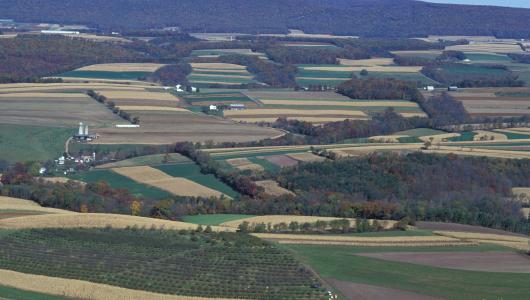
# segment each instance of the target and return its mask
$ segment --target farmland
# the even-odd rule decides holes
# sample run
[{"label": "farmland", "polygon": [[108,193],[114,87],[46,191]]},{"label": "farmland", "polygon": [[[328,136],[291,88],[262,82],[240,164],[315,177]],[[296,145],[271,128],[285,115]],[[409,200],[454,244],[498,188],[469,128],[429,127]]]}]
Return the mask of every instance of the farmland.
[{"label": "farmland", "polygon": [[[285,298],[294,299],[323,299],[323,290],[311,287],[317,280],[311,273],[301,268],[300,264],[284,251],[252,237],[225,233],[214,234],[190,233],[180,234],[176,232],[151,230],[81,229],[34,229],[14,232],[3,236],[0,240],[3,253],[0,262],[1,268],[20,272],[102,283],[132,289],[139,289],[151,292],[185,296],[236,298],[243,297]],[[101,264],[94,264],[92,256],[96,254]],[[22,264],[17,257],[27,257]],[[57,264],[57,253],[61,258],[61,264]],[[135,265],[133,272],[130,268],[131,264]],[[70,253],[63,256],[59,253]],[[265,285],[271,286],[266,290]],[[237,264],[230,263],[237,260]],[[162,274],[160,268],[165,270]]]},{"label": "farmland", "polygon": [[471,115],[478,116],[521,116],[529,113],[530,101],[525,95],[530,94],[530,89],[526,88],[483,88],[481,89],[465,89],[452,94],[456,99],[462,101],[466,109]]},{"label": "farmland", "polygon": [[254,75],[248,72],[245,66],[233,64],[221,63],[191,63],[192,69],[192,73],[188,76],[188,80],[193,84],[200,86],[219,85],[234,86],[253,83],[260,83],[254,79]]},{"label": "farmland", "polygon": [[115,80],[131,80],[135,81],[140,79],[144,79],[161,67],[165,65],[161,64],[123,63],[117,63],[115,64],[100,64],[87,66],[71,71],[59,74],[58,77],[69,79],[83,78],[88,80],[92,79]]}]

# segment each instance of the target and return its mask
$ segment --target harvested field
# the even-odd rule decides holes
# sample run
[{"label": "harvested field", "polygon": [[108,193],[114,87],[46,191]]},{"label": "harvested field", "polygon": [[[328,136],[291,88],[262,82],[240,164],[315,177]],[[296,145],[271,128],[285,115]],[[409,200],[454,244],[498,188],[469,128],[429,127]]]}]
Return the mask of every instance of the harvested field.
[{"label": "harvested field", "polygon": [[500,230],[477,226],[461,224],[453,223],[433,222],[429,222],[419,221],[415,223],[415,227],[422,230],[439,231],[459,232],[478,233],[486,234],[503,235],[519,237],[525,237],[524,235],[518,234],[513,233]]},{"label": "harvested field", "polygon": [[[265,216],[259,216],[247,218],[239,219],[234,221],[226,222],[219,225],[229,227],[236,228],[243,222],[248,222],[251,224],[265,223],[266,224],[270,223],[274,225],[275,224],[297,222],[300,224],[307,223],[314,223],[318,221],[324,221],[329,222],[329,221],[346,219],[350,221],[350,224],[354,229],[355,225],[355,219],[347,218],[324,217],[314,216],[308,216],[286,215],[269,215]],[[378,220],[378,223],[386,229],[391,229],[397,221],[383,220]],[[373,219],[369,221],[373,224]]]},{"label": "harvested field", "polygon": [[135,90],[129,91],[123,90],[100,91],[98,90],[96,91],[108,98],[109,100],[116,101],[118,105],[120,100],[143,100],[147,101],[151,100],[164,101],[172,101],[179,102],[179,98],[169,93],[163,92],[152,92]]},{"label": "harvested field", "polygon": [[[115,286],[72,279],[68,279],[22,273],[9,270],[0,270],[0,284],[6,286],[36,292],[66,297],[74,299],[82,299],[105,300],[113,299],[120,300],[141,300],[145,299],[160,300],[206,300],[210,298],[171,295],[154,293],[135,289],[127,289]],[[214,298],[221,300],[221,298]]]},{"label": "harvested field", "polygon": [[302,100],[337,101],[353,101],[349,98],[334,92],[313,92],[281,91],[261,91],[249,90],[244,92],[244,94],[252,98],[257,99],[281,100],[285,99],[290,100]]},{"label": "harvested field", "polygon": [[69,83],[49,83],[45,84],[31,83],[19,83],[15,84],[4,84],[0,85],[0,94],[9,93],[22,93],[45,92],[55,92],[59,93],[67,91],[78,91],[83,93],[91,89],[96,89],[101,91],[108,90],[132,90],[143,91],[150,85],[140,86],[135,86],[119,84],[103,83],[81,83],[77,84]]},{"label": "harvested field", "polygon": [[26,208],[31,208],[40,207],[40,205],[34,201],[16,198],[0,196],[0,207],[12,206],[16,206],[23,209]]},{"label": "harvested field", "polygon": [[529,251],[530,249],[529,237],[519,236],[492,234],[482,233],[462,232],[440,231],[436,231],[433,233],[443,236],[458,238],[464,240],[482,243],[494,244],[503,246],[520,250]]},{"label": "harvested field", "polygon": [[222,193],[199,184],[185,178],[173,177],[157,169],[146,166],[138,166],[136,167],[132,167],[114,168],[113,171],[123,176],[125,176],[137,182],[153,186],[176,195],[202,197],[229,197]]},{"label": "harvested field", "polygon": [[336,280],[338,279],[325,279],[325,281],[329,283],[343,294],[349,300],[372,300],[381,299],[404,300],[440,300],[442,299],[407,291],[379,286]]},{"label": "harvested field", "polygon": [[404,135],[388,135],[386,136],[373,136],[369,138],[370,141],[386,143],[397,143],[401,142],[398,140],[401,138],[406,138],[410,136]]},{"label": "harvested field", "polygon": [[326,158],[316,155],[310,152],[301,152],[303,153],[299,153],[287,154],[288,157],[298,161],[301,162],[321,162],[326,161]]},{"label": "harvested field", "polygon": [[215,74],[215,75],[208,73],[203,74],[201,73],[192,73],[191,76],[198,77],[210,77],[214,76],[217,78],[221,78],[221,79],[225,78],[242,79],[253,79],[253,76],[251,75],[240,75],[232,74],[234,75],[219,74]]},{"label": "harvested field", "polygon": [[70,181],[72,181],[82,185],[86,185],[87,184],[81,181],[75,180],[65,177],[41,177],[38,179],[45,181],[45,182],[56,183],[66,183]]},{"label": "harvested field", "polygon": [[230,159],[226,160],[227,163],[241,171],[249,170],[254,171],[263,171],[264,169],[263,167],[257,164],[251,162],[246,158],[233,158],[235,159]]},{"label": "harvested field", "polygon": [[282,105],[305,106],[333,106],[356,107],[419,107],[416,103],[412,102],[402,101],[357,101],[353,100],[348,102],[342,101],[330,101],[326,100],[322,101],[312,100],[272,100],[260,99],[260,102],[267,105]]},{"label": "harvested field", "polygon": [[96,165],[96,169],[102,169],[115,168],[135,166],[148,165],[157,165],[165,163],[191,163],[192,161],[186,157],[176,153],[170,153],[168,154],[157,154],[137,157],[133,158],[105,164],[97,166]]},{"label": "harvested field", "polygon": [[349,66],[371,67],[389,65],[393,65],[394,63],[393,59],[391,58],[372,58],[370,59],[353,60],[349,59],[339,59],[340,63],[340,65]]},{"label": "harvested field", "polygon": [[246,70],[246,67],[241,65],[224,63],[191,63],[192,68],[205,69],[209,69],[228,70]]},{"label": "harvested field", "polygon": [[268,156],[259,157],[260,159],[264,159],[280,167],[287,167],[294,166],[298,164],[298,161],[289,157],[285,155],[272,155]]},{"label": "harvested field", "polygon": [[[68,213],[70,214],[52,214],[20,217],[0,220],[0,228],[5,229],[51,228],[103,228],[107,227],[118,228],[136,227],[141,228],[143,227],[148,228],[161,228],[169,230],[181,230],[179,229],[193,230],[197,228],[196,224],[141,217],[124,215],[108,214],[98,214],[94,213],[86,214]],[[213,227],[213,230],[220,231],[232,231],[232,228],[220,227]]]},{"label": "harvested field", "polygon": [[344,245],[364,247],[393,247],[397,246],[406,247],[418,247],[422,246],[429,247],[436,247],[466,245],[476,245],[479,243],[466,241],[456,238],[441,236],[421,236],[399,237],[366,237],[344,236],[305,235],[303,234],[279,234],[257,233],[254,236],[264,239],[278,242],[282,244],[333,245]]},{"label": "harvested field", "polygon": [[514,187],[512,190],[513,194],[519,196],[524,196],[529,198],[530,200],[530,188],[518,187]]},{"label": "harvested field", "polygon": [[280,186],[277,181],[271,180],[265,180],[261,181],[257,181],[255,182],[258,187],[262,187],[265,191],[266,194],[274,196],[281,196],[286,194],[290,195],[294,195],[294,193]]},{"label": "harvested field", "polygon": [[177,112],[190,112],[186,109],[177,107],[154,106],[144,106],[124,105],[119,105],[121,106],[117,106],[122,110],[127,111],[158,111]]},{"label": "harvested field", "polygon": [[363,70],[367,70],[369,72],[375,72],[396,73],[416,73],[420,72],[422,67],[414,66],[369,66],[365,67],[359,66],[336,66],[338,67],[330,66],[313,66],[309,67],[304,67],[304,70],[309,71],[317,71],[340,72],[359,72]]},{"label": "harvested field", "polygon": [[398,113],[404,117],[408,118],[417,117],[427,117],[426,113],[422,112],[400,112]]},{"label": "harvested field", "polygon": [[477,43],[472,43],[468,45],[458,45],[446,47],[445,51],[446,50],[450,50],[466,52],[477,52],[494,53],[498,53],[502,54],[507,53],[524,53],[520,46],[514,43],[497,43],[479,42],[475,42]]},{"label": "harvested field", "polygon": [[434,267],[487,272],[530,273],[530,256],[512,252],[420,252],[385,252],[381,253],[360,253],[355,255],[357,255],[380,259],[401,262],[425,265]]},{"label": "harvested field", "polygon": [[[80,93],[11,93],[0,95],[0,123],[6,124],[50,126],[63,127],[76,127],[80,120],[92,127],[104,127],[121,120],[104,106],[98,103],[84,94]],[[78,108],[83,106],[83,110]]]},{"label": "harvested field", "polygon": [[361,111],[341,110],[308,110],[286,109],[250,109],[248,110],[233,110],[225,111],[224,114],[226,117],[259,116],[277,116],[275,117],[284,116],[340,116],[363,117],[368,117],[365,113]]},{"label": "harvested field", "polygon": [[111,63],[109,64],[98,64],[87,66],[78,69],[76,70],[83,71],[99,71],[120,72],[154,72],[158,69],[164,66],[164,64],[146,63]]},{"label": "harvested field", "polygon": [[[355,118],[347,117],[287,117],[288,120],[296,120],[308,122],[315,124],[321,124],[325,123],[343,121],[347,119],[363,120],[367,120],[370,118],[363,118],[353,117]],[[230,119],[237,122],[250,123],[256,123],[263,122],[272,123],[278,120],[278,117],[264,117],[254,118],[250,117],[248,118],[232,118]]]},{"label": "harvested field", "polygon": [[419,151],[424,144],[419,143],[417,144],[391,144],[387,145],[365,146],[352,147],[332,149],[330,150],[340,156],[355,156],[364,155],[376,152],[383,151]]}]

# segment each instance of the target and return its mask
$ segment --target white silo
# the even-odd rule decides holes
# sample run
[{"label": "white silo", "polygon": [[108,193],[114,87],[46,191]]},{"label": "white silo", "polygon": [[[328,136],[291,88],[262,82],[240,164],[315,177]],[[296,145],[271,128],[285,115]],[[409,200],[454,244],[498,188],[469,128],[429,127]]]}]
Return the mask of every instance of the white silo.
[{"label": "white silo", "polygon": [[80,136],[84,134],[84,125],[81,121],[79,124],[79,128],[78,135]]},{"label": "white silo", "polygon": [[85,125],[84,130],[84,135],[88,136],[89,132],[88,125]]}]

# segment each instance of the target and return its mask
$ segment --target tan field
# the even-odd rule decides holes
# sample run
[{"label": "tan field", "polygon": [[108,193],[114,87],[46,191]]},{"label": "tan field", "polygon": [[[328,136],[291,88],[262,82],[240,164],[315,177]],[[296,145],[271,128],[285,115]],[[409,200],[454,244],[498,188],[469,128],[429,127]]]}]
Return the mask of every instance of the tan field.
[{"label": "tan field", "polygon": [[214,69],[223,70],[246,70],[246,67],[241,65],[224,63],[191,63],[192,68],[204,69],[208,69],[210,70]]},{"label": "tan field", "polygon": [[76,70],[83,71],[99,71],[120,72],[154,72],[158,69],[164,66],[164,64],[146,63],[111,63],[109,64],[98,64],[87,66],[78,69]]},{"label": "tan field", "polygon": [[145,166],[137,166],[135,167],[112,168],[112,171],[129,178],[137,182],[147,184],[177,195],[185,196],[204,197],[228,197],[222,193],[199,184],[184,178],[172,177],[161,171],[151,167]]},{"label": "tan field", "polygon": [[530,135],[530,128],[513,128],[509,129],[499,129],[495,130],[496,132],[503,133],[509,133],[522,134],[526,134]]},{"label": "tan field", "polygon": [[397,144],[381,145],[369,146],[351,147],[331,149],[331,151],[337,154],[342,157],[343,156],[356,156],[369,154],[374,152],[383,151],[401,151],[405,150],[412,151],[416,151],[420,150],[423,144],[419,143],[413,144]]},{"label": "tan field", "polygon": [[123,100],[128,99],[141,100],[149,100],[170,101],[174,101],[178,102],[179,98],[168,93],[141,91],[136,90],[132,91],[119,91],[113,90],[115,91],[97,91],[99,92],[110,100]]},{"label": "tan field", "polygon": [[193,71],[196,72],[207,72],[205,73],[211,72],[232,73],[235,75],[240,75],[251,74],[245,69],[224,69],[206,68],[193,68]]},{"label": "tan field", "polygon": [[400,112],[398,113],[404,117],[408,118],[415,117],[426,117],[427,115],[423,112]]},{"label": "tan field", "polygon": [[262,171],[265,169],[261,166],[253,163],[246,158],[233,158],[235,159],[230,159],[226,160],[227,163],[241,171],[247,170],[256,171]]},{"label": "tan field", "polygon": [[199,77],[210,77],[214,76],[217,78],[226,78],[245,79],[251,79],[254,77],[251,75],[227,75],[215,74],[211,74],[191,73],[190,76]]},{"label": "tan field", "polygon": [[387,143],[399,143],[399,138],[404,138],[409,136],[406,135],[389,135],[385,136],[373,136],[368,139],[371,141]]},{"label": "tan field", "polygon": [[26,211],[31,212],[45,213],[66,214],[75,214],[75,212],[66,211],[66,210],[44,207],[42,207],[37,203],[33,201],[15,198],[7,197],[0,197],[0,211],[4,210],[5,211],[11,211],[22,212]]},{"label": "tan field", "polygon": [[[194,224],[181,222],[125,215],[94,213],[64,213],[62,214],[53,214],[19,217],[0,220],[0,228],[5,229],[18,229],[41,228],[101,228],[110,227],[118,229],[123,229],[128,227],[149,228],[158,228],[170,230],[179,230],[183,229],[190,230],[195,230],[198,225]],[[212,229],[216,231],[233,231],[234,229],[223,227],[213,226]]]},{"label": "tan field", "polygon": [[365,113],[361,111],[345,110],[308,110],[286,109],[269,109],[265,108],[265,109],[238,110],[229,110],[224,112],[224,115],[229,117],[248,116],[270,115],[277,116],[288,115],[299,116],[341,116],[364,117],[368,117]]},{"label": "tan field", "polygon": [[281,244],[313,244],[363,246],[365,247],[372,246],[386,247],[399,246],[409,247],[428,246],[446,246],[469,245],[476,245],[478,242],[472,242],[450,237],[442,236],[421,236],[399,237],[366,237],[344,236],[309,235],[297,234],[278,234],[258,233],[253,235],[260,238],[279,242]]},{"label": "tan field", "polygon": [[514,187],[512,190],[512,192],[516,195],[524,195],[530,198],[530,188],[520,187]]},{"label": "tan field", "polygon": [[141,106],[125,105],[121,105],[118,107],[122,110],[127,111],[162,111],[183,112],[191,112],[188,110],[183,108],[175,107],[154,106]]},{"label": "tan field", "polygon": [[147,85],[143,86],[133,86],[120,84],[104,83],[58,83],[40,84],[18,83],[16,84],[4,84],[0,85],[0,93],[22,93],[45,92],[53,92],[76,91],[85,92],[91,89],[103,91],[108,90],[126,90],[145,91],[145,87],[150,87]]},{"label": "tan field", "polygon": [[[57,76],[53,77],[44,77],[44,79],[54,78],[58,78],[62,79],[63,83],[72,83],[76,84],[83,83],[108,83],[128,85],[145,86],[146,86],[147,82],[143,81],[136,80],[116,79],[106,79],[96,78],[74,77],[64,77]],[[155,86],[157,85],[153,83],[149,85],[151,86]]]},{"label": "tan field", "polygon": [[413,102],[391,101],[362,101],[364,102],[356,101],[334,101],[302,100],[260,100],[263,104],[270,105],[282,105],[305,106],[334,106],[357,107],[418,107],[418,104]]},{"label": "tan field", "polygon": [[461,239],[464,240],[482,243],[487,243],[500,245],[521,250],[530,250],[529,238],[525,237],[491,234],[464,232],[440,231],[436,231],[433,233],[443,236]]},{"label": "tan field", "polygon": [[489,131],[478,130],[473,132],[477,133],[476,134],[474,137],[474,141],[489,140],[508,140],[507,136],[503,134],[497,132]]},{"label": "tan field", "polygon": [[373,58],[371,59],[354,60],[348,59],[339,59],[340,63],[340,65],[349,66],[371,67],[389,65],[393,65],[394,63],[393,59],[391,58]]},{"label": "tan field", "polygon": [[321,162],[326,160],[326,158],[316,155],[310,152],[302,152],[304,153],[299,153],[287,154],[286,156],[301,162]]},{"label": "tan field", "polygon": [[454,147],[443,146],[439,147],[435,147],[428,150],[423,150],[423,152],[430,153],[448,154],[450,153],[460,155],[470,156],[491,157],[495,158],[518,159],[526,159],[530,158],[530,153],[522,151],[497,150],[485,149],[474,148],[460,147]]},{"label": "tan field", "polygon": [[458,45],[446,47],[445,51],[446,50],[451,50],[467,52],[476,52],[499,53],[524,53],[520,46],[514,43],[493,43],[481,42],[479,43],[475,43],[467,45]]},{"label": "tan field", "polygon": [[446,141],[447,141],[447,139],[454,137],[458,137],[461,135],[458,133],[445,133],[447,134],[442,134],[426,136],[419,137],[419,139],[425,142],[429,142],[429,141],[436,144],[439,143]]},{"label": "tan field", "polygon": [[294,195],[294,193],[280,186],[279,185],[276,181],[272,180],[264,180],[262,181],[255,181],[256,185],[263,188],[266,194],[274,196],[290,195]]},{"label": "tan field", "polygon": [[[207,300],[213,298],[208,298],[184,296],[161,294],[138,290],[129,289],[103,284],[71,279],[67,279],[22,273],[9,270],[0,270],[0,284],[6,286],[29,291],[42,293],[75,299],[108,300],[142,300],[146,299],[159,300]],[[228,299],[215,298],[218,300],[230,300]]]},{"label": "tan field", "polygon": [[89,97],[82,93],[6,93],[4,94],[0,94],[0,101],[4,99],[30,98],[32,99],[39,100],[37,99],[46,100],[51,98],[64,99],[70,99],[74,100],[76,99],[81,100]]},{"label": "tan field", "polygon": [[304,67],[303,70],[318,71],[343,72],[358,72],[364,69],[370,72],[383,72],[394,73],[392,72],[399,73],[416,73],[420,71],[422,67],[414,66],[370,66],[366,67],[354,66],[348,66],[326,67]]},{"label": "tan field", "polygon": [[9,206],[17,206],[23,208],[25,207],[30,208],[41,207],[38,203],[34,202],[34,201],[16,198],[1,196],[0,197],[0,207]]},{"label": "tan field", "polygon": [[42,177],[38,179],[40,179],[46,182],[57,183],[66,183],[70,181],[75,182],[82,185],[86,185],[86,183],[81,181],[75,180],[65,177]]}]

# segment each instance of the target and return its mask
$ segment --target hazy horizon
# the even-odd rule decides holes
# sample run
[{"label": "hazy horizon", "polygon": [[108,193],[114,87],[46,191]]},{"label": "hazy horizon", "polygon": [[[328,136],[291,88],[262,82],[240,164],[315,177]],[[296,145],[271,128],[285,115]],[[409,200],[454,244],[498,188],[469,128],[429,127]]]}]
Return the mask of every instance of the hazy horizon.
[{"label": "hazy horizon", "polygon": [[483,5],[491,5],[498,6],[513,7],[530,8],[530,1],[524,0],[512,0],[508,1],[498,0],[424,0],[428,2],[439,3],[445,3],[460,4]]}]

